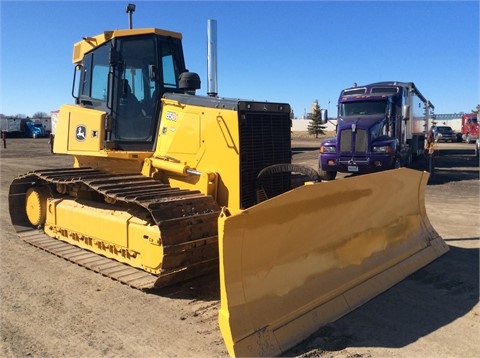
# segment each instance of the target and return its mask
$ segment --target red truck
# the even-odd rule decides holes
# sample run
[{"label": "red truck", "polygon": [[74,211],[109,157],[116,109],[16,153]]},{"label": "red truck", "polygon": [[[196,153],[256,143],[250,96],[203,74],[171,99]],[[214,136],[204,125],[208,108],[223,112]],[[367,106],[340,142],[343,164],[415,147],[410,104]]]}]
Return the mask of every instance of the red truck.
[{"label": "red truck", "polygon": [[476,113],[472,113],[470,114],[466,114],[462,115],[462,124],[461,126],[462,138],[465,142],[469,143],[472,141],[474,141],[479,138],[479,126]]}]

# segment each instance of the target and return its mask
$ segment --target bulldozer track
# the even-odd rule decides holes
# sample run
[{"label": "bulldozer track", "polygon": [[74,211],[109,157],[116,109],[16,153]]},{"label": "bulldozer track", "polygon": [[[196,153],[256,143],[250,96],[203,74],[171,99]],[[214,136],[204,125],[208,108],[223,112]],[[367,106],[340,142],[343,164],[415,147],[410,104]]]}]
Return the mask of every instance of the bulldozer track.
[{"label": "bulldozer track", "polygon": [[[145,290],[162,287],[187,280],[204,274],[218,268],[217,220],[220,209],[212,197],[204,195],[197,191],[178,189],[139,174],[107,174],[91,168],[42,169],[18,176],[11,185],[9,198],[10,202],[12,221],[20,238],[32,245],[135,288]],[[53,186],[62,184],[74,186],[90,192],[95,192],[112,205],[146,210],[152,223],[160,228],[164,253],[161,275],[156,275],[100,255],[47,235],[42,231],[32,228],[22,215],[21,210],[28,188],[38,185],[49,185],[54,192]]]},{"label": "bulldozer track", "polygon": [[159,277],[149,273],[107,258],[56,239],[52,238],[40,231],[36,230],[30,230],[18,234],[19,237],[29,244],[84,267],[101,274],[126,284],[129,286],[142,290],[152,288]]}]

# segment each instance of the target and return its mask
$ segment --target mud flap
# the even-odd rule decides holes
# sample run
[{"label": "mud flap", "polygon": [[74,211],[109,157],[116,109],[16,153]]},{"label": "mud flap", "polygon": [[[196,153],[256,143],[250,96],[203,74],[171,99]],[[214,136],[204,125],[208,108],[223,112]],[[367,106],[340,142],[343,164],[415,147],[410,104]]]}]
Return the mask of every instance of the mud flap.
[{"label": "mud flap", "polygon": [[402,280],[448,251],[448,247],[432,227],[427,217],[424,202],[428,173],[403,168],[372,174],[303,186],[230,216],[225,212],[219,217],[219,233],[221,300],[219,325],[230,356],[273,356],[278,355],[305,339],[323,325],[336,320]]}]

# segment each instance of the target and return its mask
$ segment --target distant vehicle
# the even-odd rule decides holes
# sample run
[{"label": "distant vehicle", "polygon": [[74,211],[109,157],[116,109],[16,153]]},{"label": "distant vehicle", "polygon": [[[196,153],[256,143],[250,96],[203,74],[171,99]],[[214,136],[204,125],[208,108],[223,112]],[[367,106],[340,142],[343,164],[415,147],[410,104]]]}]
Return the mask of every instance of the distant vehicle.
[{"label": "distant vehicle", "polygon": [[26,121],[26,135],[27,137],[36,138],[40,138],[45,136],[45,129],[43,124],[39,122]]},{"label": "distant vehicle", "polygon": [[22,125],[22,120],[24,123],[24,120],[19,118],[1,118],[0,123],[0,128],[2,132],[6,133],[10,136],[19,136],[23,132],[22,127],[23,129],[24,125]]},{"label": "distant vehicle", "polygon": [[361,174],[376,172],[410,165],[415,159],[422,157],[430,111],[434,109],[434,105],[422,95],[413,82],[396,82],[392,81],[375,83],[362,86],[356,86],[342,90],[338,102],[338,110],[337,133],[335,138],[327,139],[321,143],[319,159],[319,172],[322,180],[334,180],[338,172]]},{"label": "distant vehicle", "polygon": [[435,139],[436,142],[444,141],[445,142],[456,142],[457,136],[456,134],[450,126],[433,126],[432,129]]},{"label": "distant vehicle", "polygon": [[472,113],[470,114],[466,114],[462,115],[462,127],[461,125],[462,138],[465,142],[469,143],[479,138],[479,126],[478,122],[477,115],[476,113]]}]

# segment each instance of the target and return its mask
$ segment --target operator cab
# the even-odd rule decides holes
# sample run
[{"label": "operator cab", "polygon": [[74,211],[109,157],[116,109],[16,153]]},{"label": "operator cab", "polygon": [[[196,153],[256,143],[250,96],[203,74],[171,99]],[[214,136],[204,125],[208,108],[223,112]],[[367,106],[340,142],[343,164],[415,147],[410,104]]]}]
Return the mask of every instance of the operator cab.
[{"label": "operator cab", "polygon": [[[73,87],[78,86],[78,95],[74,96],[78,105],[106,112],[104,147],[108,149],[142,151],[152,151],[156,137],[160,115],[161,98],[165,92],[185,92],[181,86],[180,75],[186,71],[180,35],[178,39],[161,30],[153,29],[147,29],[143,31],[135,31],[121,30],[121,35],[116,36],[114,31],[112,38],[84,55],[81,62],[77,64]],[[79,77],[79,82],[75,81]]]}]

